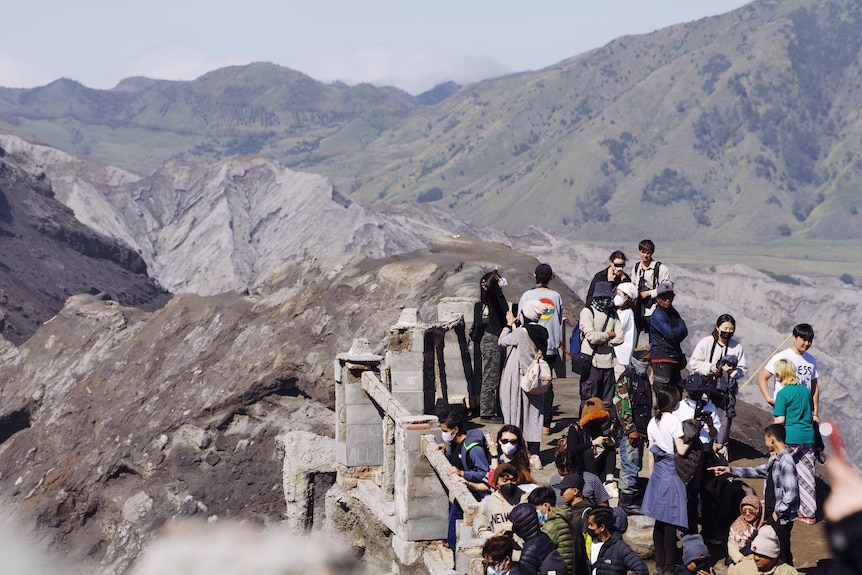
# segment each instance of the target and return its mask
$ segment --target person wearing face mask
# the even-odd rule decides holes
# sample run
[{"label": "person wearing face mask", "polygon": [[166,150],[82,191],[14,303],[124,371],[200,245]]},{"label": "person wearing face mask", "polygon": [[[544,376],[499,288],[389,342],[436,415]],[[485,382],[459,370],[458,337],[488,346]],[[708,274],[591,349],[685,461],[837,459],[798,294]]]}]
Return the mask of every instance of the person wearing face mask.
[{"label": "person wearing face mask", "polygon": [[594,296],[595,285],[600,282],[610,282],[614,287],[625,282],[631,282],[631,277],[625,272],[626,260],[626,256],[622,251],[616,250],[610,255],[608,267],[595,274],[589,286],[586,297],[584,301],[586,306],[590,305]]},{"label": "person wearing face mask", "polygon": [[614,407],[622,429],[622,436],[619,447],[620,461],[619,505],[628,515],[639,514],[637,503],[638,496],[637,481],[642,465],[644,439],[647,435],[647,429],[652,412],[652,390],[649,379],[649,370],[648,353],[644,350],[636,353],[617,381],[614,397]]},{"label": "person wearing face mask", "polygon": [[624,340],[620,320],[611,304],[613,296],[613,286],[608,282],[600,282],[596,284],[591,305],[580,312],[579,323],[583,339],[581,346],[581,352],[591,355],[591,368],[587,377],[580,384],[581,410],[587,398],[598,397],[609,403],[613,400],[614,388],[614,368],[617,362],[613,347],[622,344]]},{"label": "person wearing face mask", "polygon": [[511,534],[501,534],[489,538],[484,544],[482,550],[483,566],[485,575],[510,575],[514,566],[517,565],[513,560],[514,541]]},{"label": "person wearing face mask", "polygon": [[499,412],[499,400],[498,393],[505,354],[505,347],[501,346],[498,341],[506,321],[506,313],[509,308],[502,289],[507,282],[495,271],[484,274],[480,281],[480,300],[474,310],[474,323],[482,326],[480,338],[478,342],[481,358],[481,381],[479,403],[479,411],[482,421],[502,422]]},{"label": "person wearing face mask", "polygon": [[619,319],[624,342],[612,348],[617,360],[614,375],[617,380],[629,364],[635,347],[637,335],[636,325],[633,307],[637,297],[637,291],[633,283],[625,282],[616,286],[612,303]]},{"label": "person wearing face mask", "polygon": [[565,562],[569,573],[573,573],[574,566],[575,540],[571,525],[572,517],[572,508],[567,505],[556,507],[557,495],[552,487],[539,487],[530,493],[527,501],[535,507],[543,532],[549,536],[557,550]]},{"label": "person wearing face mask", "polygon": [[610,509],[599,508],[588,514],[587,533],[591,536],[590,557],[593,568],[592,575],[625,575],[630,572],[636,575],[648,575],[648,569],[646,565],[624,540],[621,535],[614,527],[614,517]]},{"label": "person wearing face mask", "polygon": [[[468,488],[480,498],[487,493],[488,487],[486,482],[490,467],[485,451],[485,438],[481,431],[477,429],[465,430],[463,418],[454,410],[447,413],[440,424],[443,443],[438,446],[445,454],[451,464],[446,473],[453,477],[453,481],[467,484]],[[456,500],[450,504],[447,541],[454,554],[456,547],[456,527],[457,521],[463,519],[463,511]]]},{"label": "person wearing face mask", "polygon": [[688,367],[691,372],[707,376],[712,375],[726,380],[727,393],[721,397],[713,397],[721,425],[720,434],[715,438],[714,448],[726,455],[726,445],[730,438],[730,426],[735,415],[736,395],[738,388],[738,382],[744,379],[747,369],[747,364],[743,348],[739,341],[734,338],[736,327],[735,319],[729,314],[722,314],[717,319],[712,334],[700,340],[695,347],[688,362]]},{"label": "person wearing face mask", "polygon": [[680,387],[681,371],[686,365],[686,358],[680,345],[688,335],[687,327],[673,303],[675,297],[674,284],[669,281],[658,285],[655,290],[656,306],[649,320],[650,355],[653,372],[653,384],[655,388],[670,386]]},{"label": "person wearing face mask", "polygon": [[494,484],[496,488],[493,493],[481,501],[476,516],[476,532],[480,538],[487,538],[511,530],[512,526],[509,515],[514,506],[526,500],[528,494],[519,487],[518,475],[514,466],[502,462],[495,470]]},{"label": "person wearing face mask", "polygon": [[497,434],[496,441],[493,440],[488,430],[484,431],[485,436],[491,458],[492,476],[499,463],[510,463],[515,469],[518,476],[518,483],[526,490],[532,489],[537,484],[530,472],[530,454],[520,429],[516,425],[502,425]]}]

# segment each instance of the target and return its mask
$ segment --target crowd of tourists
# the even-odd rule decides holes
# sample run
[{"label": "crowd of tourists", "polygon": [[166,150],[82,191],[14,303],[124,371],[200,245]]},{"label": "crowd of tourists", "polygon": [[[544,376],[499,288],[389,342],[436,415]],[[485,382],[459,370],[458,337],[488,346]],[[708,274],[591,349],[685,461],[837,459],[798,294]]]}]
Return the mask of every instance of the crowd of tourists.
[{"label": "crowd of tourists", "polygon": [[[477,414],[481,424],[503,423],[494,437],[454,411],[441,420],[445,452],[451,463],[449,473],[469,486],[480,502],[475,531],[486,540],[482,552],[486,573],[598,575],[648,574],[647,566],[622,539],[630,515],[641,514],[654,519],[655,575],[714,574],[714,564],[723,560],[730,575],[794,575],[791,533],[796,521],[813,524],[823,517],[815,495],[815,459],[823,457],[819,428],[819,373],[810,349],[814,339],[814,328],[803,322],[793,328],[791,345],[766,361],[756,381],[775,419],[762,433],[770,459],[755,467],[729,466],[728,452],[739,389],[750,368],[732,315],[724,313],[716,319],[712,332],[699,340],[688,358],[681,347],[689,331],[674,303],[676,289],[667,266],[654,259],[655,243],[645,239],[638,245],[639,259],[629,270],[624,252],[613,251],[607,267],[594,275],[568,346],[562,341],[563,300],[549,285],[555,276],[546,262],[535,268],[535,285],[512,306],[504,294],[507,283],[497,269],[482,276],[471,335],[481,356]],[[555,445],[556,473],[545,486],[532,475],[541,468],[541,440],[551,432],[554,397],[553,381],[546,382],[541,394],[523,386],[526,371],[540,357],[553,367],[569,357],[581,383],[578,418]],[[456,549],[456,523],[463,515],[456,501],[450,514],[449,546]],[[764,488],[756,490],[740,478],[764,478]]]}]

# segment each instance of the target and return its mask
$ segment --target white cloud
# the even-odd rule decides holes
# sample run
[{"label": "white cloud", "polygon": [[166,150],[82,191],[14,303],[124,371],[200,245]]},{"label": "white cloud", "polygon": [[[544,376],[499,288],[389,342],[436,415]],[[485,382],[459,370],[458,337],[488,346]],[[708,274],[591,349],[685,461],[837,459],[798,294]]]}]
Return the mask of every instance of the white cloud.
[{"label": "white cloud", "polygon": [[386,47],[376,46],[350,50],[337,51],[329,50],[319,52],[293,60],[285,65],[301,71],[318,80],[326,82],[341,81],[350,84],[365,82],[377,85],[390,85],[399,87],[413,94],[419,94],[443,82],[451,80],[463,84],[501,75],[510,72],[504,66],[488,58],[472,56],[457,56],[433,50],[418,50],[406,52],[399,52]]},{"label": "white cloud", "polygon": [[193,80],[210,71],[227,66],[244,65],[254,61],[250,58],[238,56],[226,58],[215,58],[199,48],[194,46],[181,44],[163,44],[140,54],[124,65],[115,79],[114,84],[125,78],[136,76],[142,76],[153,79],[172,80]]},{"label": "white cloud", "polygon": [[0,86],[18,88],[31,88],[47,84],[59,77],[57,73],[40,66],[28,59],[0,49]]}]

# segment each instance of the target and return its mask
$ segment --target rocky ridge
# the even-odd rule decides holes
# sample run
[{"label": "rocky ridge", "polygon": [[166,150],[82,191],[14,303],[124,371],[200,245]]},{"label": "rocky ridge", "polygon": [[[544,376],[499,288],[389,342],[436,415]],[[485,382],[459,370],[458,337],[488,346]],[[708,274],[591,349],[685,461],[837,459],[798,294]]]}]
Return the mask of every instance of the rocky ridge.
[{"label": "rocky ridge", "polygon": [[72,294],[108,292],[125,305],[154,309],[167,301],[167,293],[147,275],[147,264],[135,251],[119,241],[98,233],[77,220],[72,211],[57,199],[45,173],[32,163],[14,158],[0,143],[0,239],[3,249],[0,258],[0,335],[19,344],[32,334],[38,325],[52,317]]},{"label": "rocky ridge", "polygon": [[47,174],[57,198],[69,207],[83,223],[132,247],[148,265],[153,277],[173,293],[194,293],[206,295],[253,286],[267,278],[286,261],[357,252],[376,259],[422,248],[439,235],[468,233],[499,242],[506,237],[500,232],[473,227],[439,210],[406,206],[389,206],[381,201],[368,208],[350,200],[322,176],[291,171],[262,156],[230,158],[213,164],[169,163],[146,177],[43,146],[34,146],[16,137],[0,135],[0,144],[24,162],[33,163]]}]

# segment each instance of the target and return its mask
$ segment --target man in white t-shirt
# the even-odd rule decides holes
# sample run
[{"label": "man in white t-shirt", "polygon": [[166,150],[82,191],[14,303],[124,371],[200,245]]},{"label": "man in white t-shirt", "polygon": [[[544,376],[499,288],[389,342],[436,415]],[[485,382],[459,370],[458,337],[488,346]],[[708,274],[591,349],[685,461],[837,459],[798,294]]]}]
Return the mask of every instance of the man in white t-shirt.
[{"label": "man in white t-shirt", "polygon": [[[799,382],[809,388],[811,392],[814,406],[813,411],[814,420],[819,423],[819,389],[818,380],[819,376],[815,359],[808,351],[813,343],[814,331],[811,325],[804,323],[793,327],[793,343],[790,347],[772,356],[759,376],[758,385],[765,400],[771,406],[775,404],[775,397],[783,386],[779,383],[774,381],[774,364],[779,359],[786,359],[795,365]],[[770,390],[770,379],[773,379],[773,384]]]},{"label": "man in white t-shirt", "polygon": [[[780,359],[786,359],[795,365],[799,383],[808,387],[812,395],[813,407],[812,414],[814,422],[819,423],[819,375],[814,357],[808,353],[814,338],[814,330],[810,324],[804,323],[795,326],[792,333],[794,339],[790,347],[774,355],[768,362],[758,378],[758,385],[763,396],[769,405],[775,406],[775,398],[784,386],[778,382],[774,381],[775,363]],[[799,444],[789,448],[796,464],[800,498],[799,517],[804,523],[811,524],[816,522],[815,516],[817,511],[814,444]],[[774,379],[770,390],[770,379]]]}]

